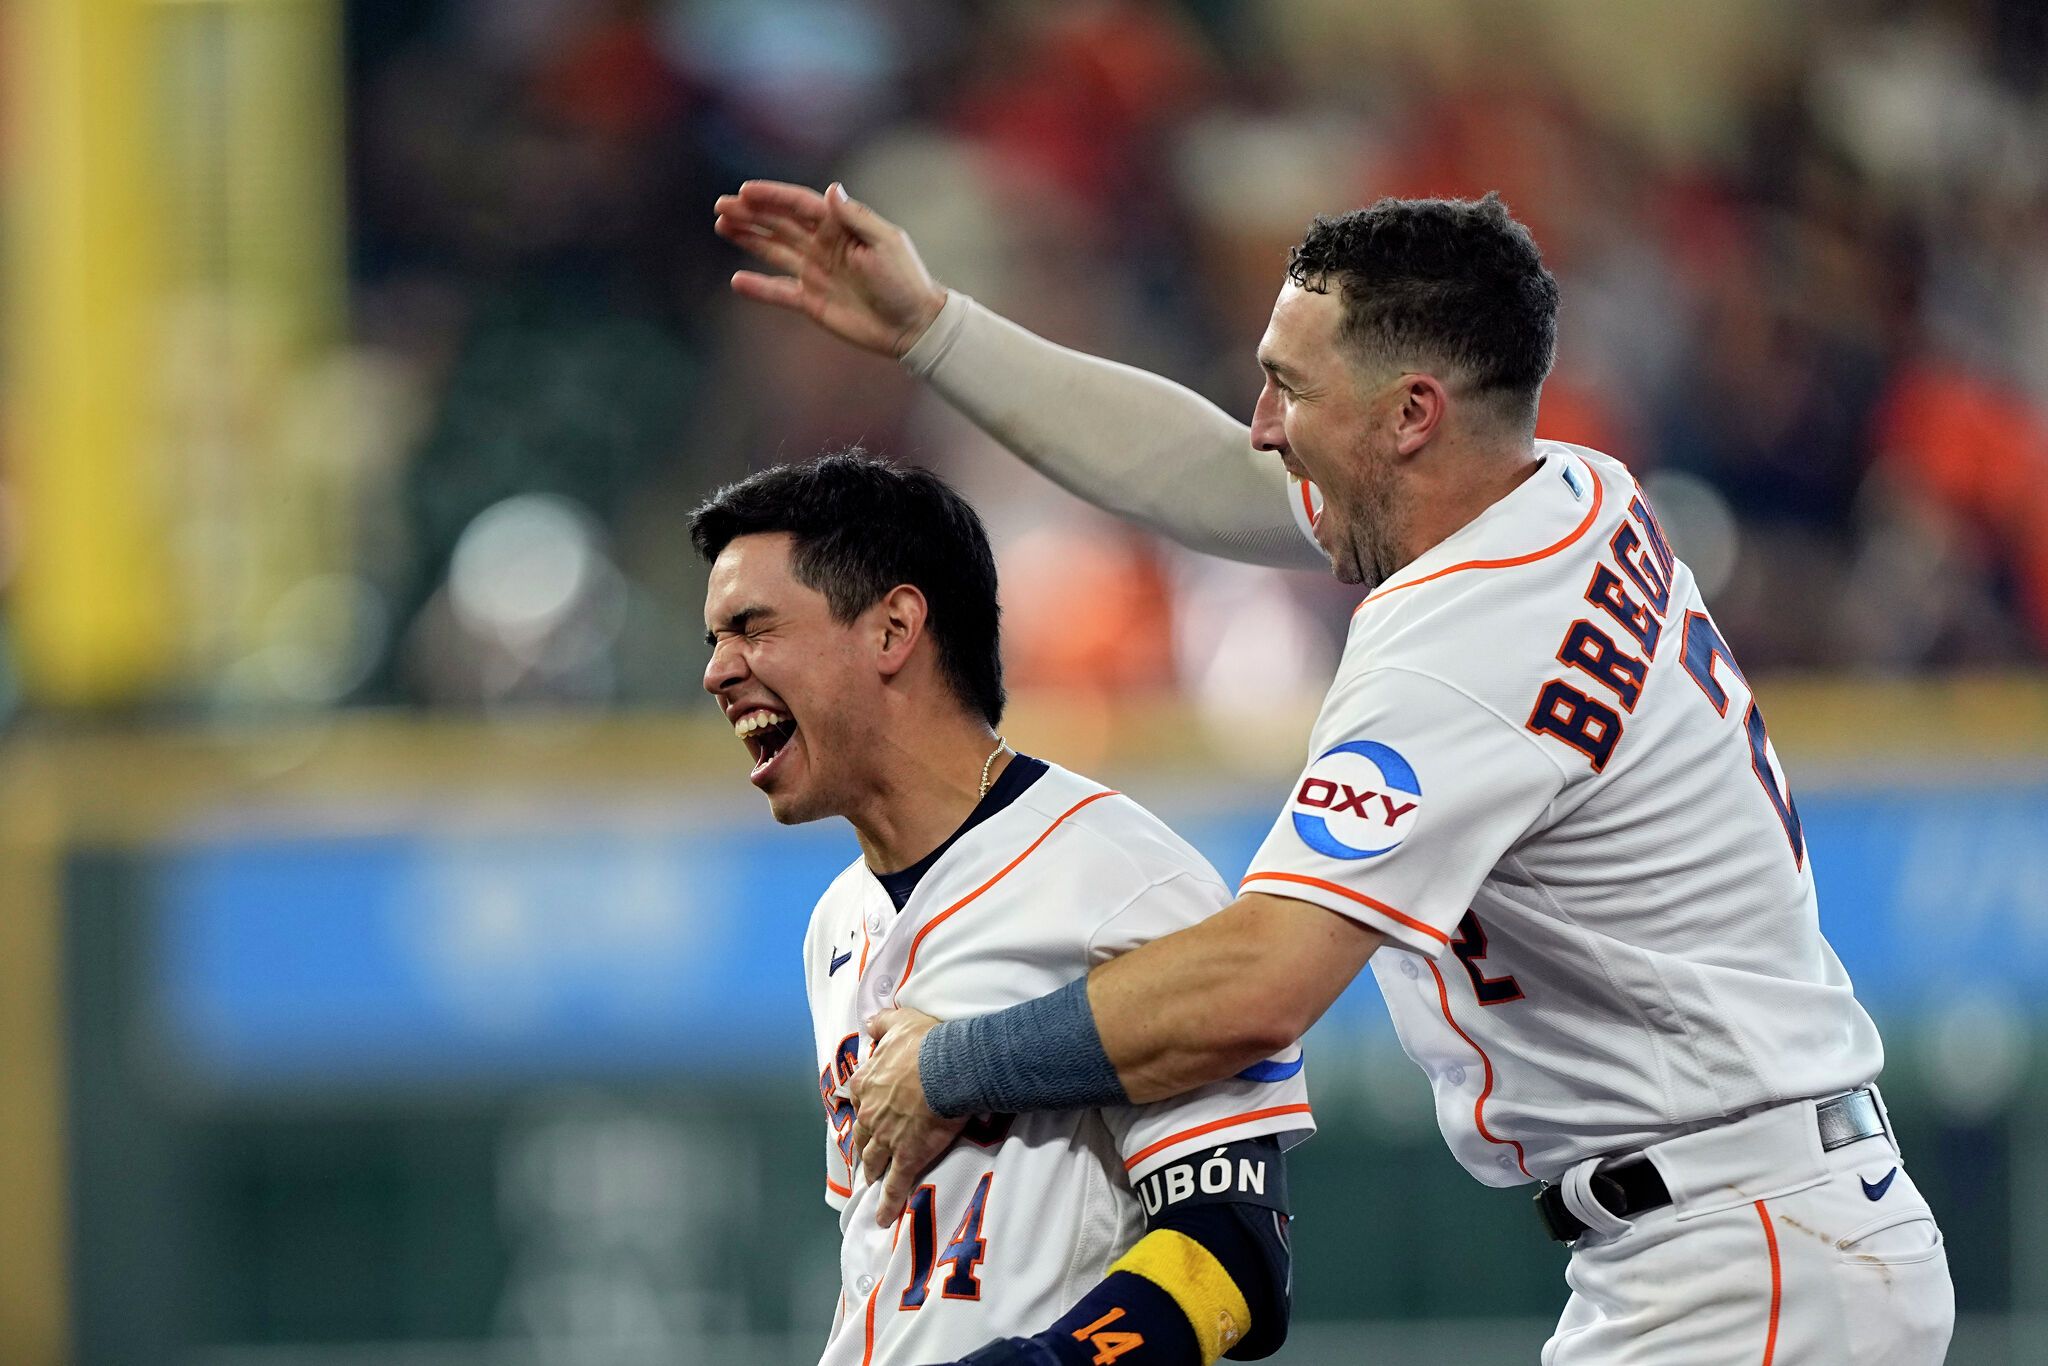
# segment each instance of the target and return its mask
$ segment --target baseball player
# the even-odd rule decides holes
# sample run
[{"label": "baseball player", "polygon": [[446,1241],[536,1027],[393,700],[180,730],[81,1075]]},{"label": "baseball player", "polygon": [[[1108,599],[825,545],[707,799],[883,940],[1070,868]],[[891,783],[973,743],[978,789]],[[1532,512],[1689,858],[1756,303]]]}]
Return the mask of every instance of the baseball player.
[{"label": "baseball player", "polygon": [[[1228,890],[1201,856],[1131,800],[1052,764],[1011,752],[995,731],[1003,704],[993,557],[974,511],[936,477],[850,453],[766,471],[721,491],[694,516],[692,541],[713,565],[705,612],[712,655],[704,678],[755,763],[750,777],[784,824],[842,815],[854,828],[862,854],[819,899],[803,942],[823,1115],[826,1202],[842,1214],[841,1291],[823,1361],[831,1366],[900,1366],[965,1358],[979,1366],[1072,1363],[1178,1366],[1270,1354],[1286,1336],[1288,1272],[1285,1149],[1312,1131],[1300,1050],[1292,1046],[1173,1100],[1031,1115],[980,1114],[885,1224],[875,1219],[882,1195],[854,1160],[847,1084],[869,1049],[864,1022],[895,1005],[956,1016],[1029,1001],[1142,942],[1197,923],[1229,901]],[[1065,1061],[1050,1052],[1025,1065],[1060,1070]]]},{"label": "baseball player", "polygon": [[[801,311],[844,338],[896,357],[1009,447],[1083,496],[1200,548],[1278,565],[1321,559],[1364,592],[1302,769],[1230,908],[1039,999],[983,1017],[902,1011],[880,1021],[887,1047],[854,1081],[856,1149],[893,1200],[965,1111],[1157,1101],[1295,1041],[1369,960],[1407,1051],[1431,1078],[1444,1137],[1466,1170],[1492,1186],[1541,1182],[1538,1209],[1551,1235],[1571,1245],[1570,1298],[1543,1361],[1937,1363],[1945,1354],[1954,1302],[1939,1229],[1902,1163],[1875,1086],[1882,1045],[1823,935],[1799,812],[1754,693],[1628,469],[1594,451],[1533,438],[1538,398],[1554,354],[1557,290],[1527,232],[1497,201],[1390,201],[1314,224],[1295,252],[1256,357],[1266,378],[1250,430],[1167,381],[1054,347],[932,284],[904,234],[844,195],[755,182],[719,202],[720,231],[783,273],[736,275],[739,293]],[[1075,1062],[1066,1074],[1019,1079],[1019,1061],[1049,1046]]]}]

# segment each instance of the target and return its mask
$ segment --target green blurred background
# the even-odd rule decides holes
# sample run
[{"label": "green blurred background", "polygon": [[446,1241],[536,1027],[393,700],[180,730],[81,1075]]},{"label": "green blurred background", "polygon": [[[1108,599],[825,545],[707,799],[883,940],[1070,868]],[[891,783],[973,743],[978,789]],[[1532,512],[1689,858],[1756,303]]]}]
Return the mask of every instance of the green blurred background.
[{"label": "green blurred background", "polygon": [[[1886,1090],[1916,1176],[1946,1225],[1961,1317],[1954,1362],[2048,1362],[2048,91],[2048,10],[2033,0],[1646,3],[1642,0],[1068,0],[6,0],[0,7],[0,250],[0,1363],[16,1366],[809,1362],[831,1311],[835,1226],[819,1197],[816,1099],[795,956],[808,901],[853,851],[843,830],[774,828],[699,688],[702,573],[682,535],[689,507],[727,478],[853,440],[941,469],[981,506],[999,548],[1018,745],[1121,785],[1183,828],[1229,874],[1241,868],[1296,760],[1351,603],[1332,582],[1203,561],[1102,520],[1021,469],[890,368],[729,298],[709,202],[747,176],[837,179],[911,229],[938,276],[1054,338],[1162,370],[1244,416],[1258,388],[1250,347],[1307,217],[1390,194],[1503,192],[1561,277],[1567,312],[1540,430],[1612,451],[1640,472],[1763,698],[1806,816],[1828,931],[1887,1033]],[[1308,1042],[1322,1133],[1299,1156],[1298,1329],[1282,1361],[1531,1360],[1563,1300],[1562,1264],[1517,1193],[1480,1189],[1454,1167],[1369,983],[1351,992]]]}]

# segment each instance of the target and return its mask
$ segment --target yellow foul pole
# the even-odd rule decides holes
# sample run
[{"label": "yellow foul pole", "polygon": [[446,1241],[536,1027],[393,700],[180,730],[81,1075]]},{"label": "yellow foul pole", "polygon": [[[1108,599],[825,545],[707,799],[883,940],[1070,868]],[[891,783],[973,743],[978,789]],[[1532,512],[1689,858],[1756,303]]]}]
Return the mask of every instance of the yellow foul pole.
[{"label": "yellow foul pole", "polygon": [[[0,215],[0,610],[29,703],[59,709],[117,708],[205,690],[261,644],[269,604],[292,585],[347,562],[347,469],[328,446],[304,442],[302,375],[321,364],[340,335],[339,0],[0,0]],[[0,1162],[0,1363],[60,1366],[72,1358],[65,1160],[60,871],[72,821],[48,768],[0,763]]]},{"label": "yellow foul pole", "polygon": [[161,297],[155,239],[157,199],[148,158],[148,7],[144,0],[10,0],[5,82],[8,100],[6,407],[5,476],[12,495],[18,562],[9,605],[29,697],[62,706],[118,703],[146,695],[163,682],[172,663],[167,545],[153,428],[160,397],[156,334]]}]

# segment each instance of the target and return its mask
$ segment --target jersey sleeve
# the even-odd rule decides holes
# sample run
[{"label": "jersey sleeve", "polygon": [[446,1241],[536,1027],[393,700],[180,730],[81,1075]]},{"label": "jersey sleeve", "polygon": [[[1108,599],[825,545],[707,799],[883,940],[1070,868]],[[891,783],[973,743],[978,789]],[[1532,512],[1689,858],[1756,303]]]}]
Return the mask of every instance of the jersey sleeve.
[{"label": "jersey sleeve", "polygon": [[[1134,1185],[1155,1170],[1190,1153],[1247,1138],[1277,1134],[1286,1148],[1306,1138],[1315,1128],[1307,1094],[1304,1056],[1299,1043],[1231,1078],[1151,1105],[1113,1107],[1102,1112]],[[1211,876],[1188,871],[1154,883],[1103,924],[1091,942],[1091,956],[1097,962],[1198,922],[1227,904],[1228,890]]]},{"label": "jersey sleeve", "polygon": [[1305,1059],[1298,1043],[1282,1054],[1262,1062],[1232,1078],[1153,1104],[1116,1107],[1102,1111],[1103,1119],[1119,1149],[1128,1181],[1134,1186],[1169,1163],[1248,1138],[1275,1136],[1284,1150],[1308,1138],[1316,1128],[1307,1093]]},{"label": "jersey sleeve", "polygon": [[852,1194],[851,1184],[853,1173],[852,1164],[841,1146],[833,1125],[829,1121],[824,1127],[825,1151],[824,1201],[834,1212],[843,1212]]},{"label": "jersey sleeve", "polygon": [[[843,1141],[852,1123],[852,1103],[836,1093],[839,1082],[834,1065],[820,1071],[817,1080],[823,1110],[824,1166],[824,1197],[826,1204],[836,1212],[842,1211],[851,1195],[852,1169],[848,1147]],[[819,958],[821,904],[814,911],[803,940],[801,967],[808,1009],[815,1033],[817,1027],[817,974],[815,966]]]},{"label": "jersey sleeve", "polygon": [[1507,851],[1536,823],[1564,785],[1564,775],[1527,732],[1443,680],[1404,669],[1382,668],[1338,680],[1316,724],[1311,756],[1243,881],[1241,889],[1309,901],[1358,921],[1403,947],[1435,957],[1448,947],[1480,884]]}]

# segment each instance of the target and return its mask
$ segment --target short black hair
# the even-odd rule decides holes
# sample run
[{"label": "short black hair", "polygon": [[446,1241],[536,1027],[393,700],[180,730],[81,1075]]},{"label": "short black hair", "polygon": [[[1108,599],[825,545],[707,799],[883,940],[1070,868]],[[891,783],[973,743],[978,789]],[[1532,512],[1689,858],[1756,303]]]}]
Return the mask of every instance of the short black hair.
[{"label": "short black hair", "polygon": [[918,467],[893,465],[855,446],[808,462],[771,467],[719,490],[691,516],[691,542],[708,563],[733,540],[744,535],[784,532],[793,535],[792,568],[798,580],[824,596],[836,621],[849,622],[899,585],[908,584],[922,592],[929,607],[926,628],[935,646],[941,672],[965,707],[998,726],[1004,707],[996,564],[983,524],[971,505],[937,475]]},{"label": "short black hair", "polygon": [[1339,285],[1345,316],[1340,335],[1370,359],[1398,363],[1416,361],[1453,368],[1479,391],[1495,397],[1505,413],[1533,425],[1538,396],[1555,356],[1558,289],[1526,227],[1511,216],[1496,192],[1480,200],[1384,198],[1367,207],[1334,217],[1316,217],[1302,243],[1292,250],[1287,268],[1290,279],[1303,289],[1326,293],[1333,280]]}]

